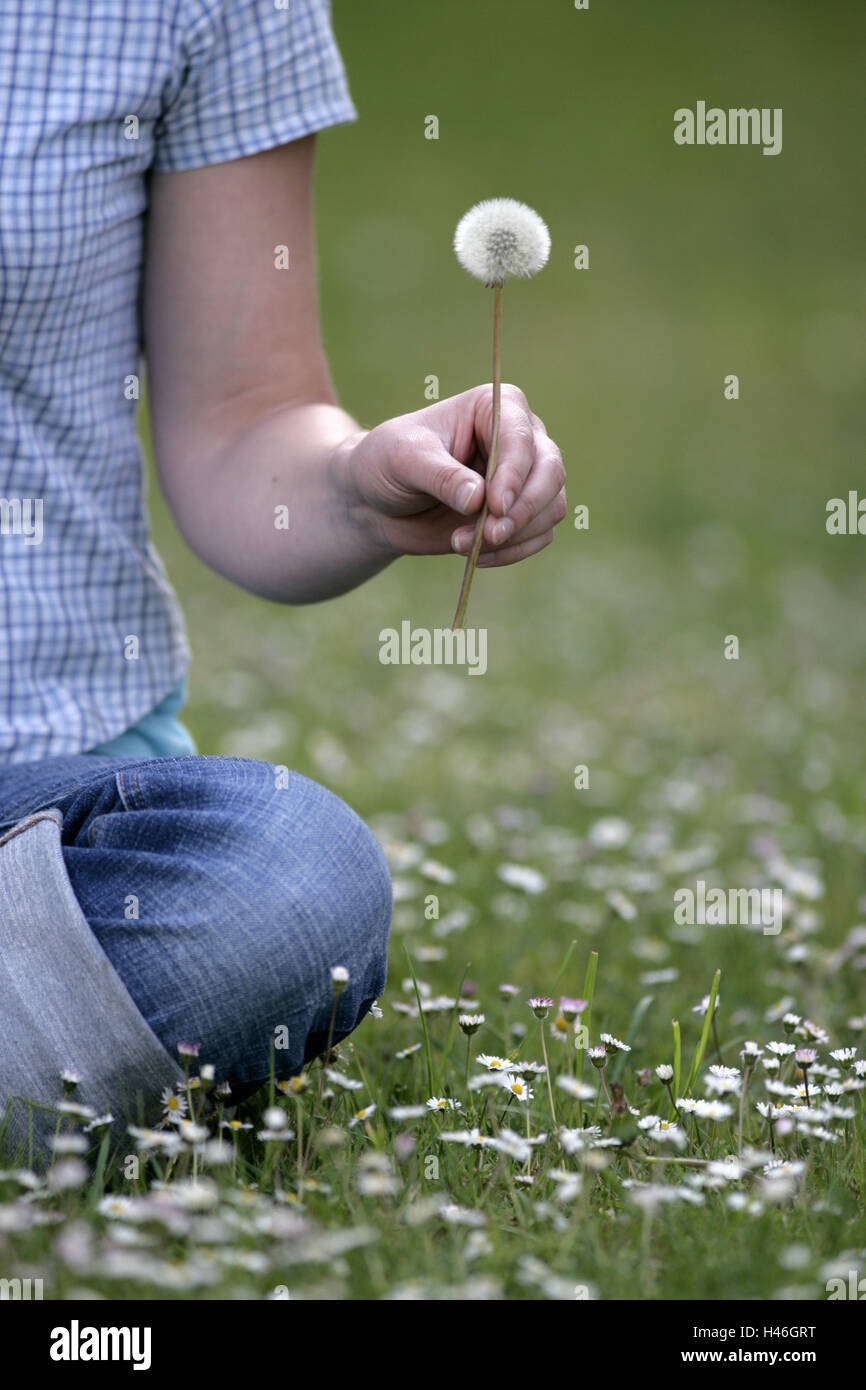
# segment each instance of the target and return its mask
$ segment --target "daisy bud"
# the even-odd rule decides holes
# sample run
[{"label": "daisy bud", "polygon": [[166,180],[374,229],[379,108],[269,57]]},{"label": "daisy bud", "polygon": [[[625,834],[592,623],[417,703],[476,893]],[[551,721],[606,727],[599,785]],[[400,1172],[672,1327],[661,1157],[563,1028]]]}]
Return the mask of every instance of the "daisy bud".
[{"label": "daisy bud", "polygon": [[607,1059],[607,1053],[604,1046],[596,1046],[588,1049],[587,1055],[594,1066],[600,1070],[605,1067]]},{"label": "daisy bud", "polygon": [[648,1067],[637,1071],[636,1076],[638,1083],[641,1087],[645,1087],[651,1084],[652,1080],[652,1070]]},{"label": "daisy bud", "polygon": [[673,1066],[669,1064],[660,1064],[655,1069],[657,1076],[665,1085],[673,1079],[674,1071]]},{"label": "daisy bud", "polygon": [[200,1051],[201,1043],[178,1042],[177,1049],[180,1056],[191,1058],[196,1058]]},{"label": "daisy bud", "polygon": [[264,1125],[269,1131],[284,1129],[288,1124],[286,1113],[279,1107],[273,1106],[266,1109],[263,1116]]},{"label": "daisy bud", "polygon": [[800,1017],[791,1013],[786,1013],[782,1020],[783,1026],[786,1033],[791,1034],[802,1021]]},{"label": "daisy bud", "polygon": [[817,1059],[817,1050],[810,1048],[800,1048],[795,1053],[795,1060],[800,1068],[805,1071],[814,1064]]},{"label": "daisy bud", "polygon": [[213,1064],[204,1064],[200,1069],[200,1078],[203,1083],[209,1083],[214,1081],[215,1075],[215,1068]]},{"label": "daisy bud", "polygon": [[331,978],[333,990],[335,994],[341,993],[346,987],[349,982],[349,973],[346,967],[342,966],[334,966],[331,971]]},{"label": "daisy bud", "polygon": [[560,1011],[564,1019],[568,1022],[573,1022],[587,1007],[587,1000],[567,997],[560,997]]},{"label": "daisy bud", "polygon": [[459,1016],[458,1022],[463,1032],[468,1036],[472,1036],[485,1021],[485,1014],[470,1015],[463,1014]]},{"label": "daisy bud", "polygon": [[528,998],[527,1003],[537,1018],[542,1019],[546,1018],[549,1010],[553,1006],[553,1001],[551,997],[539,997]]},{"label": "daisy bud", "polygon": [[81,1075],[76,1071],[69,1069],[64,1069],[61,1073],[61,1079],[64,1095],[69,1095],[75,1089],[82,1079]]},{"label": "daisy bud", "polygon": [[510,198],[496,198],[479,202],[465,214],[458,224],[454,239],[455,254],[462,267],[487,286],[503,283],[505,279],[514,277],[529,278],[546,264],[550,250],[550,235],[542,218],[526,204]]},{"label": "daisy bud", "polygon": [[831,1058],[839,1064],[844,1071],[848,1071],[855,1061],[857,1048],[852,1047],[833,1050],[830,1053]]}]

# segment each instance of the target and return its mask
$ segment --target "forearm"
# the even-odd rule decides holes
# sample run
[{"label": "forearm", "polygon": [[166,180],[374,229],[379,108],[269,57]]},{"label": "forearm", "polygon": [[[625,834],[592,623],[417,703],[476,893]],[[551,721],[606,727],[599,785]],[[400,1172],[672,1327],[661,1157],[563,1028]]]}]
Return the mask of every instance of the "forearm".
[{"label": "forearm", "polygon": [[348,482],[348,462],[352,444],[365,434],[355,420],[333,403],[295,403],[260,413],[216,450],[206,450],[163,484],[178,526],[195,552],[218,572],[249,591],[278,602],[300,604],[324,600],[350,590],[385,567],[398,553],[381,538]]}]

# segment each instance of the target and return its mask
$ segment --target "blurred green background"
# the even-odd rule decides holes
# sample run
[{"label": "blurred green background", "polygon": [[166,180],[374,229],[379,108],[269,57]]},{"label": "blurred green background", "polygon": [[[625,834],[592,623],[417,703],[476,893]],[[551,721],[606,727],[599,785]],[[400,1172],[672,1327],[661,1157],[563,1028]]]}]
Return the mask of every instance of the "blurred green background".
[{"label": "blurred green background", "polygon": [[[517,926],[496,943],[511,964],[547,970],[572,934],[601,930],[591,886],[574,873],[581,837],[600,814],[667,825],[675,846],[712,844],[734,883],[755,821],[772,823],[789,852],[819,858],[830,883],[829,934],[855,921],[866,838],[862,774],[866,536],[828,537],[826,500],[866,484],[862,465],[865,289],[862,112],[866,11],[847,1],[736,0],[698,6],[688,0],[592,0],[587,12],[564,0],[337,4],[333,15],[360,121],[321,135],[316,183],[325,342],[343,404],[365,425],[423,406],[425,376],[437,373],[443,398],[489,378],[491,296],[458,267],[450,245],[459,216],[482,197],[512,195],[539,209],[553,234],[552,261],[535,280],[505,289],[503,376],[520,384],[564,452],[571,505],[590,506],[588,532],[563,522],[555,546],[522,566],[477,575],[467,621],[489,628],[488,674],[380,666],[378,632],[407,618],[420,627],[449,625],[464,563],[456,558],[402,561],[352,595],[312,609],[283,609],[243,594],[205,569],[183,546],[152,483],[155,537],[186,608],[194,654],[187,718],[202,750],[284,761],[334,787],[378,826],[439,842],[438,857],[460,868],[460,892],[490,924],[513,914]],[[513,827],[507,850],[561,881],[544,906],[544,930],[524,930],[513,898],[490,899],[490,877],[463,829],[473,811]],[[673,111],[704,99],[708,105],[784,108],[782,153],[768,158],[759,147],[677,147]],[[696,943],[696,983],[715,962],[716,944]],[[741,947],[745,966],[767,960],[762,938]],[[397,929],[423,928],[416,906],[398,909]],[[723,660],[725,635],[740,637],[740,661]],[[575,764],[590,766],[590,789],[573,790]],[[724,377],[739,375],[740,400],[724,400]],[[589,246],[590,269],[573,268],[574,245]],[[670,893],[644,907],[670,921]],[[425,116],[439,117],[439,140],[424,139]],[[550,850],[558,826],[572,854]]]}]

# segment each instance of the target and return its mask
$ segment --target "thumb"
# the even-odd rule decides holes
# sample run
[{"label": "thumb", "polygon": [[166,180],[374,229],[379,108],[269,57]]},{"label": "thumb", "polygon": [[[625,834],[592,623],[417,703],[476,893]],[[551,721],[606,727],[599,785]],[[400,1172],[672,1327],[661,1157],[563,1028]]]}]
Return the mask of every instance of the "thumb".
[{"label": "thumb", "polygon": [[390,454],[388,471],[393,484],[406,491],[428,495],[457,513],[468,515],[480,509],[484,494],[484,482],[479,474],[455,460],[442,441],[432,430],[405,434],[394,442]]}]

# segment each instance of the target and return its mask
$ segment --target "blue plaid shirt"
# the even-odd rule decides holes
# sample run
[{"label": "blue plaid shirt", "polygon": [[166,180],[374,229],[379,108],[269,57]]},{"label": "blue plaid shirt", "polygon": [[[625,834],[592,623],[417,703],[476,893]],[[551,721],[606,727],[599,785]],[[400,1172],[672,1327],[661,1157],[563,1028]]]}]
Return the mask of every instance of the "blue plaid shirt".
[{"label": "blue plaid shirt", "polygon": [[78,753],[110,742],[155,709],[185,676],[190,656],[181,610],[149,536],[142,455],[135,421],[140,373],[139,295],[148,170],[176,171],[243,157],[355,117],[325,0],[204,0],[0,0],[0,764]]}]

